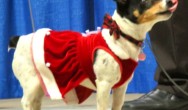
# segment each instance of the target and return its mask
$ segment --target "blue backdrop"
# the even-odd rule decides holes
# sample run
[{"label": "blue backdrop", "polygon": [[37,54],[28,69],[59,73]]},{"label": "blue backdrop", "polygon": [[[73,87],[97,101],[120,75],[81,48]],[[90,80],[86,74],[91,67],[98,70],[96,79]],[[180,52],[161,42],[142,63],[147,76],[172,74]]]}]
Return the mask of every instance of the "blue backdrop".
[{"label": "blue backdrop", "polygon": [[[84,32],[88,29],[92,30],[95,29],[102,24],[104,13],[108,13],[112,15],[116,6],[113,0],[31,0],[31,3],[34,21],[35,27],[37,29],[47,27],[56,30],[66,30],[70,29],[75,31]],[[13,74],[11,65],[12,59],[14,53],[14,49],[9,52],[8,53],[7,49],[10,36],[27,34],[32,32],[31,20],[30,17],[28,1],[26,0],[0,0],[0,55],[1,53],[0,60],[0,98],[14,98],[22,96],[22,90],[18,82]],[[156,83],[154,81],[154,72],[156,67],[156,63],[152,54],[150,50],[146,44],[144,50],[147,55],[147,60],[143,62],[139,62],[139,65],[136,70],[133,80],[129,86],[128,91],[130,93],[144,93],[148,92],[155,87]]]}]

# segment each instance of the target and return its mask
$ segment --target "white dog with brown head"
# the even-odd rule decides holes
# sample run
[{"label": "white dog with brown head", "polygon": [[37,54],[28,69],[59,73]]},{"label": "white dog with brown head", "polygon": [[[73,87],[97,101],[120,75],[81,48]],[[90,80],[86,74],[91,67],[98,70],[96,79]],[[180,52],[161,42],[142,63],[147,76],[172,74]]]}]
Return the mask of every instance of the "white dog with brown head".
[{"label": "white dog with brown head", "polygon": [[[17,45],[13,61],[13,68],[15,75],[23,88],[23,92],[22,105],[24,110],[40,110],[41,106],[41,100],[44,94],[45,94],[54,99],[63,99],[68,103],[81,103],[90,95],[93,90],[97,90],[97,110],[107,110],[111,88],[113,91],[113,99],[112,110],[121,110],[124,101],[124,97],[127,86],[133,75],[133,71],[136,67],[141,49],[142,42],[144,41],[146,33],[158,22],[168,20],[177,7],[178,1],[176,0],[115,0],[117,7],[111,19],[110,15],[106,15],[104,20],[103,29],[95,34],[91,34],[86,37],[76,32],[68,31],[58,32],[47,29],[41,29],[34,33],[17,38],[13,38],[11,42],[17,41],[13,47]],[[65,47],[66,44],[70,47]]]}]

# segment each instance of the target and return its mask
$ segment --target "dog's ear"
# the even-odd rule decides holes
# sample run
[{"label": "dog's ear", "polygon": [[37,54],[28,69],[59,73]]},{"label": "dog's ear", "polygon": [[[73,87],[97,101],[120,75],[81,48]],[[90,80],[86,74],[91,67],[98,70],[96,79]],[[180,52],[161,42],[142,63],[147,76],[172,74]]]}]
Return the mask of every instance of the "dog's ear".
[{"label": "dog's ear", "polygon": [[127,0],[113,0],[116,1],[118,3],[125,4]]}]

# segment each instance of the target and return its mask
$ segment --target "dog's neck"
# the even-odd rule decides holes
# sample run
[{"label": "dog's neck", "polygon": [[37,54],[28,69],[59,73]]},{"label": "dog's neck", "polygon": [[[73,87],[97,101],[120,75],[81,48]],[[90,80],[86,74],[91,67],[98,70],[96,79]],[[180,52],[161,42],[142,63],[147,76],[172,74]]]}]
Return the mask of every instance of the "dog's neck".
[{"label": "dog's neck", "polygon": [[146,33],[151,29],[154,24],[155,23],[149,22],[151,23],[137,24],[133,23],[129,20],[127,18],[123,18],[116,12],[118,11],[115,11],[112,17],[117,23],[121,30],[121,31],[137,40],[144,40],[146,36]]},{"label": "dog's neck", "polygon": [[[108,45],[111,50],[121,59],[127,59],[132,58],[130,59],[138,60],[138,56],[140,52],[141,48],[141,47],[138,46],[129,41],[121,36],[119,39],[114,39],[114,36],[109,34],[109,29],[103,29],[102,32],[102,34]],[[131,36],[132,37],[137,40],[144,40],[146,36],[146,33],[151,29],[154,24],[155,23],[136,24],[132,23],[132,22],[125,18],[122,18],[115,10],[113,17],[112,15],[113,20],[115,20],[119,27],[121,31],[127,35]]]}]

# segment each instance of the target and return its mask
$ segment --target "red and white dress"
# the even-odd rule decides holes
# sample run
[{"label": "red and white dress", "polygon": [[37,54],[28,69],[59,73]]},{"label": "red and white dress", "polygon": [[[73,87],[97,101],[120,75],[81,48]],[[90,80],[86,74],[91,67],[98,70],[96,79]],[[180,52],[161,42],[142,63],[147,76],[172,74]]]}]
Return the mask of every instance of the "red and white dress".
[{"label": "red and white dress", "polygon": [[91,34],[87,36],[83,36],[83,35],[77,32],[69,31],[63,31],[59,32],[48,29],[41,29],[36,32],[33,37],[32,44],[31,48],[32,52],[34,66],[44,91],[50,98],[55,99],[64,99],[68,103],[81,103],[87,99],[91,94],[96,89],[95,82],[96,77],[93,70],[93,65],[94,61],[95,53],[97,49],[102,49],[109,53],[119,64],[121,71],[121,78],[119,82],[112,88],[118,87],[125,83],[131,76],[138,63],[132,59],[122,60],[117,57],[109,48],[102,36],[101,31],[95,34]]}]

